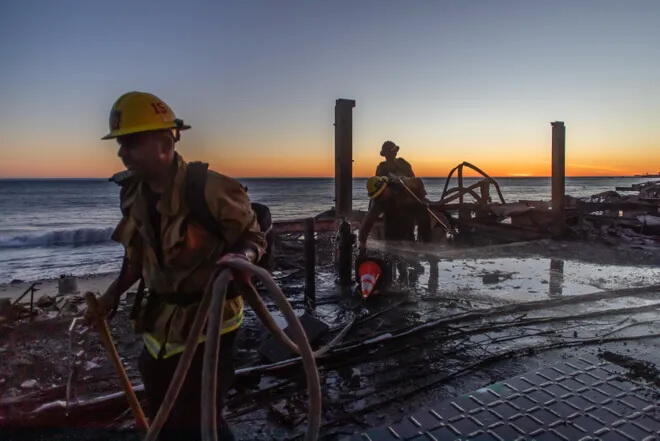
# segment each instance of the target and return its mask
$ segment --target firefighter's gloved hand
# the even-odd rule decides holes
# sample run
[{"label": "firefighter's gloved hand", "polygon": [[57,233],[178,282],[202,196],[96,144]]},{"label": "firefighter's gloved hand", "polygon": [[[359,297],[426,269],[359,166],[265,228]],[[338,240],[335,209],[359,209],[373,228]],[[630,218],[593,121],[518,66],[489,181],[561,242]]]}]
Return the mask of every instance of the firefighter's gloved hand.
[{"label": "firefighter's gloved hand", "polygon": [[[237,253],[227,253],[218,260],[217,264],[221,266],[225,266],[232,260],[236,259],[240,259],[250,263],[250,259],[245,254]],[[231,268],[232,275],[234,280],[240,283],[244,283],[250,286],[251,282],[252,274],[249,272]]]}]

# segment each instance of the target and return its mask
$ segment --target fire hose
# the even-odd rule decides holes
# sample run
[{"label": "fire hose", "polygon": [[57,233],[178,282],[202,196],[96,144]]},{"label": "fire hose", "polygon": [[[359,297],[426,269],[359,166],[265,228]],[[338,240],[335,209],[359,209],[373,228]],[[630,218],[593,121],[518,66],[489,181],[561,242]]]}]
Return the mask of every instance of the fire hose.
[{"label": "fire hose", "polygon": [[[203,361],[201,401],[201,431],[203,441],[217,441],[217,407],[216,392],[220,335],[225,298],[228,284],[232,280],[230,268],[250,272],[263,283],[276,305],[280,308],[288,323],[295,343],[289,339],[283,341],[287,346],[295,348],[302,358],[309,394],[309,408],[308,425],[305,440],[313,441],[318,438],[321,419],[321,396],[319,376],[314,356],[301,324],[283,293],[266,270],[240,259],[227,261],[226,266],[216,271],[206,289],[197,311],[186,341],[186,346],[182,354],[162,404],[148,430],[145,441],[155,441],[167,419],[179,393],[191,363],[205,324],[208,319]],[[250,304],[255,304],[256,291],[247,295]],[[264,310],[270,315],[265,307],[257,314],[264,320]],[[274,322],[270,316],[270,320],[266,319],[266,324],[270,329]],[[282,339],[283,332],[276,332],[276,336]]]},{"label": "fire hose", "polygon": [[444,222],[429,208],[428,204],[421,200],[405,183],[401,177],[396,177],[397,182],[401,184],[404,189],[419,203],[424,206],[427,211],[445,230],[450,236],[455,236],[457,233],[455,229]]},{"label": "fire hose", "polygon": [[[244,299],[245,299],[270,332],[291,350],[294,354],[300,354],[298,347],[280,327],[276,323],[272,316],[256,291],[254,287],[250,287],[250,290],[243,294]],[[323,346],[312,353],[315,359],[323,356],[332,348],[342,340],[357,320],[357,315],[346,324],[340,332],[331,340]]]}]

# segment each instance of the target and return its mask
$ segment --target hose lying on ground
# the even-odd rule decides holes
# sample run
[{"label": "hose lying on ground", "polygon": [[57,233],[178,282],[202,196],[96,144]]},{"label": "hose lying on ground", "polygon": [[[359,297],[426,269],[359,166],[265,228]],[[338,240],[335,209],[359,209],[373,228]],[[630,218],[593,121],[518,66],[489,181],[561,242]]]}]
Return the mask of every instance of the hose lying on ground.
[{"label": "hose lying on ground", "polygon": [[[295,355],[300,353],[298,347],[289,337],[277,324],[254,287],[250,285],[250,289],[244,293],[243,297],[252,308],[264,324],[268,330],[287,346]],[[358,319],[357,315],[345,325],[342,329],[332,340],[322,347],[312,353],[316,359],[321,357],[329,350],[341,341]]]},{"label": "hose lying on ground", "polygon": [[259,295],[254,286],[250,286],[247,292],[242,295],[246,301],[251,307],[267,329],[283,342],[291,351],[297,354],[299,353],[298,347],[289,337],[277,324]]},{"label": "hose lying on ground", "polygon": [[[209,318],[204,352],[202,378],[201,425],[202,437],[203,441],[217,441],[217,405],[216,401],[218,357],[220,341],[220,332],[227,286],[231,278],[230,270],[226,267],[217,271],[207,287],[198,309],[186,342],[186,346],[174,374],[164,400],[144,441],[155,441],[167,418],[179,393],[195,352],[207,317]],[[266,270],[240,259],[235,259],[225,263],[228,267],[252,273],[264,284],[273,300],[283,313],[290,327],[293,339],[282,339],[283,331],[274,333],[289,347],[293,345],[300,354],[303,362],[309,394],[309,410],[308,425],[305,441],[315,441],[318,437],[321,420],[321,396],[319,375],[313,354],[303,328],[283,293]],[[275,322],[262,312],[268,310],[264,307],[257,315],[269,326]],[[248,294],[251,303],[265,305],[260,301],[254,301],[254,295]]]}]

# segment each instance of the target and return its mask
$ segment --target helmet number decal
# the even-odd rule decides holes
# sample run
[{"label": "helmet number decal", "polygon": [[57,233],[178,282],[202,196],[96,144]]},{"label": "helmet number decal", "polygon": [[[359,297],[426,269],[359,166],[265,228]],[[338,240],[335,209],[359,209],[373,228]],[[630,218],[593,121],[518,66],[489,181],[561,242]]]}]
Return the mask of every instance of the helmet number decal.
[{"label": "helmet number decal", "polygon": [[167,114],[168,110],[166,106],[162,102],[158,101],[159,102],[152,102],[151,105],[154,110],[155,114]]}]

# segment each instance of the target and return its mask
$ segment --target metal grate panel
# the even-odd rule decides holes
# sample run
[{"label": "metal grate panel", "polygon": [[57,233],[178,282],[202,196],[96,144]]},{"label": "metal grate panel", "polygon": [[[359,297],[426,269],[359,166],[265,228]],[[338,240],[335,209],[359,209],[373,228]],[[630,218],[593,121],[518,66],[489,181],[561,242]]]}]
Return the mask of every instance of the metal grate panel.
[{"label": "metal grate panel", "polygon": [[445,401],[419,411],[394,425],[382,427],[353,435],[350,441],[393,441],[402,440],[425,441],[511,441],[515,440],[556,441],[620,440],[645,441],[660,439],[660,393],[633,382],[622,375],[624,371],[616,365],[596,359],[580,358],[564,362],[497,383],[456,399]]}]

